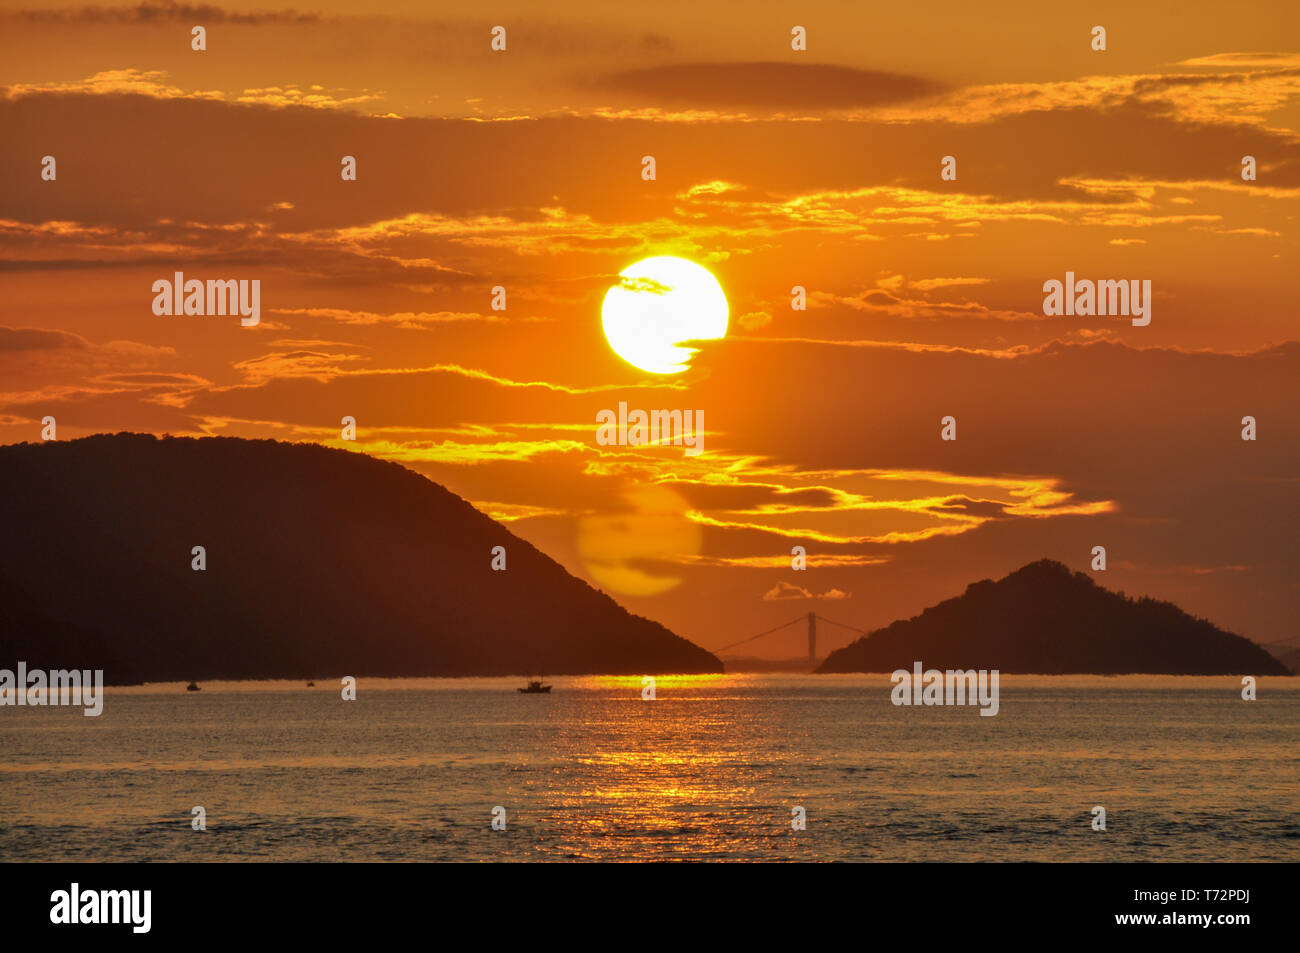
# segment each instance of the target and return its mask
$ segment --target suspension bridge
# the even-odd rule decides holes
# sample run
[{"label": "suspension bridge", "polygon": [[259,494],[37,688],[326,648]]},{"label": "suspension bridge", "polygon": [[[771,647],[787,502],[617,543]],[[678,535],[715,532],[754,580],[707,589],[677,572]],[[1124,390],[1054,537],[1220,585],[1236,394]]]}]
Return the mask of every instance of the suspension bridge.
[{"label": "suspension bridge", "polygon": [[817,621],[839,627],[863,635],[868,635],[869,631],[832,620],[813,612],[809,612],[804,616],[800,616],[788,622],[713,650],[717,654],[799,624],[806,622],[807,627],[808,651],[807,662],[814,663],[819,661],[817,654]]}]

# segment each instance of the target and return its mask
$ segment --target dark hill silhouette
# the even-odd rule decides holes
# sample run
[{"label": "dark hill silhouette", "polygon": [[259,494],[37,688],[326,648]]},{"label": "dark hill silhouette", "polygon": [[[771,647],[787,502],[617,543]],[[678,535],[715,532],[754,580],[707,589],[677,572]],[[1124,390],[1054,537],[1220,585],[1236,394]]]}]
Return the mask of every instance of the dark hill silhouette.
[{"label": "dark hill silhouette", "polygon": [[[721,672],[719,659],[654,622],[631,614],[454,494],[411,470],[361,454],[312,445],[224,438],[189,439],[118,433],[68,441],[0,446],[0,494],[7,510],[0,542],[0,660],[28,662],[29,668],[103,668],[109,682],[235,678],[470,675]],[[491,571],[491,549],[500,544],[507,550],[507,571]],[[206,547],[207,570],[191,570],[192,546]]]},{"label": "dark hill silhouette", "polygon": [[1227,674],[1286,675],[1289,671],[1275,658],[1255,643],[1191,616],[1169,603],[1148,598],[1132,599],[1102,588],[1084,573],[1073,573],[1061,563],[1043,560],[1025,566],[996,582],[986,579],[970,584],[963,595],[941,602],[910,619],[897,621],[830,654],[816,672],[891,672],[920,661],[929,669],[997,669],[1004,673],[1066,674],[1071,673]]}]

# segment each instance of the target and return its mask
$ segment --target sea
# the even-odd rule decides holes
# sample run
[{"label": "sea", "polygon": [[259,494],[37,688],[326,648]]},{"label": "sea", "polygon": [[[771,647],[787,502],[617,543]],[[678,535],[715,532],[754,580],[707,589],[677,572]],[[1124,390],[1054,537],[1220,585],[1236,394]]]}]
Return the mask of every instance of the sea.
[{"label": "sea", "polygon": [[1002,676],[997,716],[980,716],[978,707],[894,706],[888,675],[730,674],[656,677],[652,700],[641,677],[555,677],[549,694],[519,694],[523,679],[357,679],[355,700],[343,700],[340,681],[206,683],[191,693],[183,683],[107,688],[102,716],[85,718],[80,708],[0,707],[0,855],[7,861],[1076,861],[1300,861],[1300,678],[1261,678],[1254,701],[1243,700],[1238,677],[1092,676]]}]

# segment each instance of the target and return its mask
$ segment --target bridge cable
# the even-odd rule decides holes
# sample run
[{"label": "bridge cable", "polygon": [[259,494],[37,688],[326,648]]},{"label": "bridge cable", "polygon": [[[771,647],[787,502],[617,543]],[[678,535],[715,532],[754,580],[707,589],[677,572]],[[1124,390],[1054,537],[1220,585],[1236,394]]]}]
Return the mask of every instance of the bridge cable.
[{"label": "bridge cable", "polygon": [[822,616],[819,614],[815,614],[817,618],[824,622],[835,625],[858,632],[864,635],[870,635],[869,631],[832,620]]},{"label": "bridge cable", "polygon": [[739,645],[749,642],[766,635],[770,634],[794,624],[804,621],[804,617],[800,617],[768,630],[746,638],[714,650],[714,652],[721,652]]}]

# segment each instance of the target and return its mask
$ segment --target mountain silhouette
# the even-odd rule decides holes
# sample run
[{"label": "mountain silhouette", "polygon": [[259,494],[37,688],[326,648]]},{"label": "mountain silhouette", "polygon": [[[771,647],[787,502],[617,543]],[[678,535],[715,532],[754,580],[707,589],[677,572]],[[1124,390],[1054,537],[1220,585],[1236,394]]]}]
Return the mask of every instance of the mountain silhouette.
[{"label": "mountain silhouette", "polygon": [[[0,446],[0,491],[7,506],[0,541],[0,659],[41,669],[102,668],[110,684],[165,680],[608,673],[722,672],[718,658],[649,620],[633,615],[459,497],[408,468],[357,453],[308,444],[229,438],[175,438],[123,433],[68,441]],[[495,546],[505,547],[506,570],[490,568]],[[206,570],[191,568],[195,546],[205,548]]]},{"label": "mountain silhouette", "polygon": [[970,584],[963,595],[942,602],[907,620],[899,620],[831,653],[817,669],[818,673],[883,672],[912,668],[915,660],[936,669],[997,669],[1004,673],[1068,674],[1073,673],[1121,674],[1129,673],[1217,675],[1288,675],[1286,667],[1257,644],[1187,614],[1173,604],[1148,598],[1134,599],[1102,588],[1084,573],[1073,573],[1059,561],[1043,560],[1024,566],[996,582],[986,579]]},{"label": "mountain silhouette", "polygon": [[1281,663],[1289,669],[1293,674],[1300,675],[1300,648],[1290,647],[1274,653]]}]

